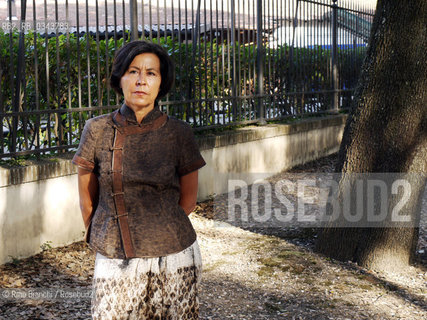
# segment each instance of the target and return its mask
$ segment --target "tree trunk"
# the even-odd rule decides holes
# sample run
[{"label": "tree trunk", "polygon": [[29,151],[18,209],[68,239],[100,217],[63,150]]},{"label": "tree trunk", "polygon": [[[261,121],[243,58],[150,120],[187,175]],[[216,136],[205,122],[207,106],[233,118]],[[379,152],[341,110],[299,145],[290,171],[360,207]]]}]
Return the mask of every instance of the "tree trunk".
[{"label": "tree trunk", "polygon": [[[339,153],[339,158],[336,170],[344,175],[348,173],[386,173],[399,172],[416,173],[412,186],[410,204],[406,209],[415,221],[420,212],[420,206],[425,187],[427,167],[427,1],[423,0],[406,1],[398,0],[378,0],[367,53],[352,108],[347,121]],[[322,229],[315,250],[333,258],[345,261],[353,261],[365,267],[382,271],[397,271],[411,262],[418,239],[418,227],[393,226],[393,228],[382,226],[374,228],[362,227],[347,228],[331,224]],[[340,181],[340,193],[342,188]]]}]

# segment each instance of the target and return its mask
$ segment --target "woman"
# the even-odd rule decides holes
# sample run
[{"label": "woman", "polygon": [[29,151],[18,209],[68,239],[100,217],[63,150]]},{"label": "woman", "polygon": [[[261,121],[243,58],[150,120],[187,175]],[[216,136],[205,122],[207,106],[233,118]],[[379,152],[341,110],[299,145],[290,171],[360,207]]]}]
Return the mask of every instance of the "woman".
[{"label": "woman", "polygon": [[134,41],[121,48],[116,54],[110,81],[111,87],[124,97],[124,103],[120,109],[110,114],[100,116],[87,121],[73,163],[78,166],[80,205],[86,229],[86,240],[91,248],[97,252],[93,283],[95,293],[92,300],[92,315],[94,319],[198,319],[198,303],[197,294],[201,268],[201,258],[195,232],[188,217],[196,205],[198,181],[198,169],[205,165],[194,138],[190,124],[168,117],[159,110],[157,101],[168,93],[174,82],[174,65],[163,47],[143,41]]}]

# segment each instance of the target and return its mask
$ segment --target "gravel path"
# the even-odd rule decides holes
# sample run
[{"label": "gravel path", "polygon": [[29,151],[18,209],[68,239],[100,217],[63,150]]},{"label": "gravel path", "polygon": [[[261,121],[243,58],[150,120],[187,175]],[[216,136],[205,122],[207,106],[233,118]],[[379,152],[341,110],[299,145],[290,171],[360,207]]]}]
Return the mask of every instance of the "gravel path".
[{"label": "gravel path", "polygon": [[[361,268],[351,263],[342,263],[325,258],[312,252],[314,233],[312,229],[304,228],[287,230],[275,235],[274,228],[246,230],[221,221],[214,209],[214,201],[208,201],[199,204],[191,219],[197,232],[204,263],[200,298],[201,302],[201,319],[412,319],[427,319],[427,264],[421,258],[418,265],[409,267],[402,275],[378,274]],[[24,288],[27,295],[32,290],[56,291],[61,290],[89,292],[93,271],[94,255],[82,241],[62,248],[47,248],[36,256],[0,266],[0,288]],[[73,298],[60,300],[48,299],[37,300],[25,299],[6,299],[0,297],[0,319],[90,319],[90,300]],[[310,165],[293,171],[330,170],[333,158],[327,158]],[[425,250],[426,232],[423,228],[418,251]]]}]

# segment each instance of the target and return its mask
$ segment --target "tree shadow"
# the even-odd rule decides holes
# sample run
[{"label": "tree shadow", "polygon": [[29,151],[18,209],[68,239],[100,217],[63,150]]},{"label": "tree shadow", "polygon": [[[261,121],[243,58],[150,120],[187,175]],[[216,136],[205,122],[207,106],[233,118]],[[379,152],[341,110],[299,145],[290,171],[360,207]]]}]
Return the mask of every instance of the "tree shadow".
[{"label": "tree shadow", "polygon": [[[247,191],[235,190],[236,194],[235,198],[240,199],[245,192],[248,195],[244,201],[237,201],[240,207],[233,212],[231,220],[228,204],[229,194],[218,195],[213,199],[199,204],[199,210],[195,211],[199,215],[220,223],[225,222],[235,227],[258,234],[280,238],[301,248],[319,257],[326,262],[331,260],[328,258],[313,252],[319,228],[300,225],[280,225],[273,223],[269,223],[268,219],[261,222],[251,219],[251,212],[245,212],[245,210],[251,207],[251,186],[248,186]],[[423,295],[414,292],[400,283],[385,275],[383,278],[352,263],[341,262],[332,260],[333,263],[343,269],[367,278],[368,281],[386,290],[386,292],[403,301],[407,301],[427,312],[427,301]],[[301,174],[325,172],[333,172],[334,163],[336,160],[336,155],[331,156],[309,164],[297,167],[285,173],[288,179],[291,174]],[[413,266],[423,273],[427,272],[427,256],[423,254],[417,254],[415,262]],[[427,230],[424,225],[420,227],[420,238],[419,242],[427,236]],[[294,204],[298,201],[296,196],[289,195],[288,199]],[[256,193],[261,202],[265,203],[265,198]],[[426,220],[427,213],[423,212],[422,222]],[[424,201],[427,202],[427,189],[424,195]],[[274,198],[271,205],[274,210]],[[419,249],[427,250],[427,248],[421,247]]]}]

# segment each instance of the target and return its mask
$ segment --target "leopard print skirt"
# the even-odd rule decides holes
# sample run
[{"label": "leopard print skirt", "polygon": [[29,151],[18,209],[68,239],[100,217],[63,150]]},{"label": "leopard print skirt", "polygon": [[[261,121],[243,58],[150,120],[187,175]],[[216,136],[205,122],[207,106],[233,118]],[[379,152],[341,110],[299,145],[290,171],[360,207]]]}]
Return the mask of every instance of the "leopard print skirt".
[{"label": "leopard print skirt", "polygon": [[96,257],[93,281],[92,318],[105,320],[110,319],[198,319],[199,310],[198,293],[198,288],[200,281],[202,264],[199,246],[197,240],[189,247],[180,252],[168,256],[152,258],[114,259],[109,259],[98,253]]}]

